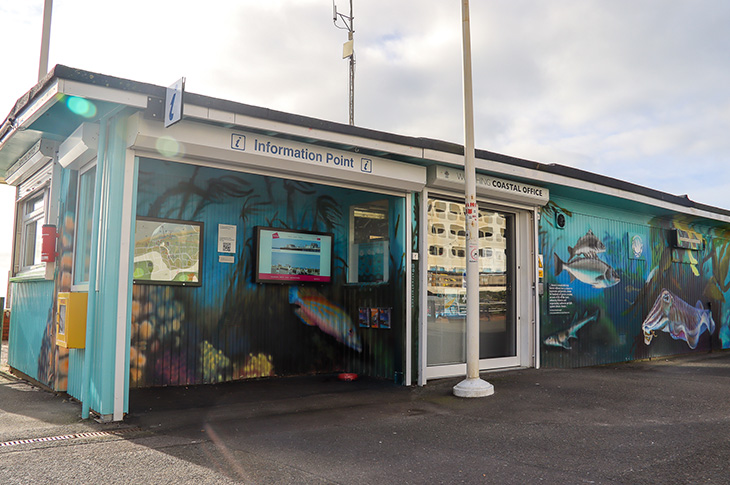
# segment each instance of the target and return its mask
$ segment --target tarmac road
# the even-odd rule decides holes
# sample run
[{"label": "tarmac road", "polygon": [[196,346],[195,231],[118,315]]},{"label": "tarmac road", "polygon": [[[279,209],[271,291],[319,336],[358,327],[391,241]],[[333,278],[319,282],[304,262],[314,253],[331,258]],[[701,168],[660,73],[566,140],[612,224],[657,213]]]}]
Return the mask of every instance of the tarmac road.
[{"label": "tarmac road", "polygon": [[[80,403],[37,389],[0,372],[0,483],[366,483],[371,484],[394,483],[629,483],[730,483],[730,352],[714,352],[643,362],[579,369],[531,369],[483,375],[495,388],[494,396],[478,399],[453,398],[451,388],[459,379],[434,381],[424,388],[407,388],[376,380],[345,382],[326,376],[240,382],[223,385],[140,390],[130,392],[131,411],[124,423],[106,424],[80,420]],[[13,440],[59,437],[67,439],[7,444]]]}]

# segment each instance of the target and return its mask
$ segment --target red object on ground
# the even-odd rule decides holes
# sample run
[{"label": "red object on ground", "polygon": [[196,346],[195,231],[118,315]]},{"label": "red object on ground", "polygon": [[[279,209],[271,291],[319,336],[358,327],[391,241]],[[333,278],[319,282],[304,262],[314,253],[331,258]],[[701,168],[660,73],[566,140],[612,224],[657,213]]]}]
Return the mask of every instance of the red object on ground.
[{"label": "red object on ground", "polygon": [[353,381],[357,379],[358,378],[358,374],[354,373],[340,373],[338,376],[339,379],[343,381]]}]

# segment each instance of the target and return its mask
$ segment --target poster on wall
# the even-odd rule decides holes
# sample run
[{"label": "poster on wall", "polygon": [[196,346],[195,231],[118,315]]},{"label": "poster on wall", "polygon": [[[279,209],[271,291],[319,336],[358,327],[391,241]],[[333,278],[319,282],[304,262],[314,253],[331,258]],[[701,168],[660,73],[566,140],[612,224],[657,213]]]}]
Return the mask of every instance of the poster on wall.
[{"label": "poster on wall", "polygon": [[235,225],[223,224],[218,224],[218,253],[236,253],[236,232],[237,228]]},{"label": "poster on wall", "polygon": [[203,222],[181,221],[138,217],[136,221],[135,232],[134,265],[133,273],[134,283],[182,285],[201,286],[200,264],[202,247]]},{"label": "poster on wall", "polygon": [[370,309],[366,307],[363,307],[359,308],[359,327],[361,327],[365,328],[370,327]]},{"label": "poster on wall", "polygon": [[629,245],[628,252],[630,259],[641,260],[646,260],[645,250],[647,245],[646,246],[645,237],[642,235],[637,233],[633,233],[629,232],[628,235],[628,241]]},{"label": "poster on wall", "polygon": [[391,329],[391,308],[380,308],[378,316],[379,322],[379,328],[384,329]]}]

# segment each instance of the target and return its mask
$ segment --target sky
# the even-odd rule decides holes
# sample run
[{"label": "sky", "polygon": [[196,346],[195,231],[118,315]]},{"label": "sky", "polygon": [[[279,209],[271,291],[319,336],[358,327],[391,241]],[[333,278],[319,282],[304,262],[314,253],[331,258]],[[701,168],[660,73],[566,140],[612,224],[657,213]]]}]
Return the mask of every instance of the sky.
[{"label": "sky", "polygon": [[[730,209],[730,61],[730,3],[726,0],[472,0],[470,9],[476,148],[532,160],[571,166],[674,194],[687,194],[694,201]],[[114,76],[166,86],[186,76],[186,91],[342,123],[348,122],[348,62],[341,57],[347,32],[334,26],[332,0],[219,0],[207,2],[155,0],[112,2],[93,0],[54,0],[49,62]],[[461,2],[454,0],[354,0],[355,76],[355,125],[372,129],[463,144],[461,25]],[[5,41],[0,68],[0,114],[3,120],[16,100],[37,82],[43,0],[0,0],[0,31]],[[12,187],[0,189],[0,251],[0,275],[7,273],[12,236]],[[349,15],[349,1],[337,0],[338,12]],[[0,294],[7,279],[0,276]]]}]

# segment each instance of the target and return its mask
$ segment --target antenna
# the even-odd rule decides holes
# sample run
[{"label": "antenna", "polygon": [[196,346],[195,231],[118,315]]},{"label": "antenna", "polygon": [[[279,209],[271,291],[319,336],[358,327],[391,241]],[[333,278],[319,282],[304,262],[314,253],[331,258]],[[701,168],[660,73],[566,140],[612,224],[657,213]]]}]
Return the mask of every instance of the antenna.
[{"label": "antenna", "polygon": [[[333,22],[336,28],[348,31],[348,40],[343,46],[343,59],[349,58],[349,124],[354,126],[354,85],[355,63],[354,40],[353,36],[354,32],[353,19],[353,0],[350,0],[350,15],[346,16],[338,12],[336,7],[335,0],[333,0]],[[338,20],[342,21],[343,26],[338,25]]]}]

